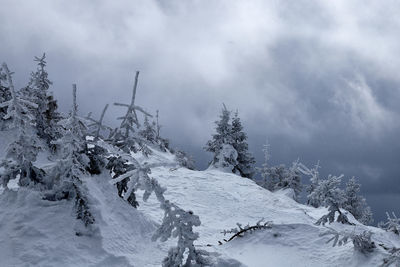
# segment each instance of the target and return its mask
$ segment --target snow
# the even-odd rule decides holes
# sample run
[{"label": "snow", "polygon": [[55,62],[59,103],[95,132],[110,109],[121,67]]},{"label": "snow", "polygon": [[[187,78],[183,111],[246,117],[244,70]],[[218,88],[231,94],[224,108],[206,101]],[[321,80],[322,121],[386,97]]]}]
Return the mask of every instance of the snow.
[{"label": "snow", "polygon": [[[215,266],[342,266],[379,266],[386,255],[383,249],[378,245],[375,253],[365,256],[355,251],[351,242],[339,247],[332,247],[327,236],[318,236],[328,229],[314,224],[321,216],[327,213],[327,208],[315,208],[300,204],[291,198],[291,192],[283,190],[273,193],[259,186],[251,180],[226,172],[215,169],[210,169],[203,171],[194,171],[183,168],[178,168],[173,154],[165,153],[152,149],[153,153],[147,158],[138,153],[133,156],[143,164],[153,165],[150,176],[158,180],[161,185],[166,187],[165,198],[200,217],[201,225],[193,228],[195,232],[199,232],[200,238],[195,243],[197,248],[206,249],[213,254]],[[169,248],[176,245],[176,239],[171,239],[164,243],[159,241],[153,243],[151,239],[163,217],[163,212],[153,194],[146,203],[141,198],[142,191],[137,192],[139,207],[135,209],[117,195],[117,189],[110,182],[109,176],[103,175],[81,178],[89,191],[88,202],[95,218],[95,233],[90,236],[75,236],[76,220],[73,213],[73,202],[64,200],[55,202],[43,200],[41,194],[25,188],[17,188],[0,193],[0,266],[158,266],[167,255]],[[333,223],[328,226],[338,231],[350,231],[361,232],[368,229],[373,232],[372,239],[378,244],[383,243],[387,246],[400,247],[400,238],[393,233],[359,224],[351,214],[347,214],[349,218],[356,226]],[[235,227],[237,223],[253,225],[262,218],[273,223],[272,228],[257,231],[225,243],[223,239],[229,239],[220,232]],[[0,132],[0,148],[5,148],[12,138],[12,133]],[[48,156],[44,152],[40,158],[40,165],[48,165]],[[217,245],[220,240],[224,245]]]}]

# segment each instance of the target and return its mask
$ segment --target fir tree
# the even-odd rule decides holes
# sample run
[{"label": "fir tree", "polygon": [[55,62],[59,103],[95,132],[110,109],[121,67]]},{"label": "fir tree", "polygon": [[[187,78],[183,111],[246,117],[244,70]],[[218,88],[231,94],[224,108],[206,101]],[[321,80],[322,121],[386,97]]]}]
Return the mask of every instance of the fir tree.
[{"label": "fir tree", "polygon": [[261,180],[256,182],[257,184],[273,192],[282,189],[292,189],[294,194],[293,197],[297,201],[298,197],[302,190],[301,177],[300,175],[301,173],[299,169],[300,164],[298,160],[293,162],[291,167],[287,168],[282,164],[278,166],[269,166],[268,162],[271,156],[270,153],[270,147],[268,143],[263,147],[264,157],[264,162],[261,168],[257,168],[261,175]]},{"label": "fir tree", "polygon": [[250,178],[254,175],[254,169],[253,165],[255,164],[255,159],[248,150],[247,137],[246,133],[243,131],[243,127],[241,123],[240,119],[238,115],[238,111],[236,111],[232,120],[232,130],[233,146],[235,150],[236,150],[238,154],[237,159],[238,164],[234,167],[233,172],[238,173],[243,177]]},{"label": "fir tree", "polygon": [[303,164],[299,163],[298,168],[298,169],[301,173],[310,177],[310,184],[307,188],[306,190],[307,194],[307,205],[310,205],[317,208],[321,205],[321,204],[317,198],[311,198],[312,194],[317,187],[319,183],[319,167],[320,169],[319,162],[313,167],[315,168],[310,169]]},{"label": "fir tree", "polygon": [[18,130],[18,136],[16,140],[10,144],[6,151],[6,158],[0,165],[4,170],[0,177],[1,183],[6,188],[9,180],[19,177],[19,186],[27,186],[34,185],[38,183],[42,183],[44,172],[40,169],[35,167],[33,164],[36,160],[37,155],[40,149],[39,143],[33,131],[34,119],[29,112],[29,108],[36,108],[35,104],[25,100],[20,97],[15,90],[13,85],[11,73],[5,63],[2,66],[5,72],[11,95],[11,99],[0,104],[0,107],[7,107],[7,113],[5,116],[6,119],[11,119],[13,128]]},{"label": "fir tree", "polygon": [[58,138],[57,120],[58,121],[60,117],[57,111],[57,102],[49,91],[49,89],[52,83],[48,78],[48,74],[46,70],[46,56],[44,53],[41,57],[35,57],[34,61],[36,61],[38,66],[36,71],[31,73],[31,77],[28,86],[22,89],[22,95],[37,105],[37,108],[31,110],[35,117],[37,133],[39,137],[43,138],[52,149],[56,148],[50,143]]},{"label": "fir tree", "polygon": [[370,207],[368,206],[364,197],[359,195],[361,185],[360,185],[353,176],[346,185],[345,194],[346,199],[344,205],[343,203],[343,208],[350,212],[358,221],[364,224],[372,223],[372,213]]},{"label": "fir tree", "polygon": [[155,125],[151,123],[150,122],[147,115],[145,115],[144,123],[143,124],[143,128],[139,133],[142,138],[146,141],[153,144],[156,142],[156,138],[157,134],[155,127]]},{"label": "fir tree", "polygon": [[329,175],[327,179],[320,180],[318,185],[312,193],[310,197],[313,199],[315,199],[324,206],[328,207],[329,213],[321,217],[315,224],[324,224],[328,222],[331,223],[335,221],[335,213],[338,212],[338,216],[336,220],[342,223],[351,224],[348,220],[347,216],[340,210],[343,206],[346,200],[344,191],[339,188],[343,175],[335,176]]},{"label": "fir tree", "polygon": [[[11,94],[9,86],[7,84],[7,75],[4,71],[1,65],[0,68],[0,104],[10,101],[12,97]],[[5,117],[7,113],[7,108],[6,106],[0,107],[0,130],[3,130],[7,128],[6,121]]]},{"label": "fir tree", "polygon": [[227,110],[225,105],[223,105],[222,113],[220,116],[220,120],[215,122],[217,126],[216,129],[216,134],[213,135],[211,140],[208,141],[205,147],[206,151],[213,153],[213,158],[209,165],[221,168],[228,169],[232,172],[237,163],[237,158],[238,152],[233,148],[234,140],[232,134],[232,126],[230,123],[230,111]]},{"label": "fir tree", "polygon": [[86,128],[82,120],[78,118],[77,114],[76,93],[76,85],[73,85],[73,103],[72,110],[69,117],[59,122],[60,126],[64,129],[61,138],[53,142],[55,145],[62,145],[59,152],[60,158],[52,169],[51,177],[55,177],[53,181],[54,185],[53,193],[46,196],[45,199],[50,200],[75,199],[75,206],[76,218],[82,220],[85,226],[93,224],[95,220],[89,209],[88,201],[86,197],[87,191],[82,182],[81,177],[88,174],[86,171],[89,165],[89,160],[86,154],[85,154],[87,146],[86,141]]}]

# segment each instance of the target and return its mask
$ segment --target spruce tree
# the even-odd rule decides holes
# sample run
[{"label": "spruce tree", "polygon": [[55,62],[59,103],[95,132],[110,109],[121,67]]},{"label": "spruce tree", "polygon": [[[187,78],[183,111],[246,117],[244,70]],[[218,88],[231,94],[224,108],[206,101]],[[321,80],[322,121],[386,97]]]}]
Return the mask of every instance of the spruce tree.
[{"label": "spruce tree", "polygon": [[57,122],[60,116],[57,111],[57,103],[49,89],[52,83],[48,78],[48,74],[46,70],[46,56],[44,53],[41,57],[35,57],[34,61],[37,62],[37,71],[32,72],[28,86],[21,90],[24,97],[37,105],[37,108],[31,110],[35,117],[37,133],[39,137],[44,139],[49,146],[54,150],[56,148],[50,143],[58,138],[57,133],[58,135]]},{"label": "spruce tree", "polygon": [[232,130],[233,146],[238,154],[237,160],[238,164],[234,167],[233,172],[238,173],[243,177],[250,178],[254,175],[254,169],[253,165],[255,164],[255,159],[248,150],[247,137],[246,133],[243,131],[243,127],[241,123],[240,119],[238,115],[238,111],[236,111],[232,120]]},{"label": "spruce tree", "polygon": [[343,206],[343,208],[350,212],[358,221],[364,224],[368,224],[372,222],[372,212],[369,206],[368,206],[364,197],[359,195],[361,185],[356,181],[355,177],[352,177],[346,185],[345,192],[345,196],[346,200]]},{"label": "spruce tree", "polygon": [[53,193],[47,195],[46,200],[75,199],[75,206],[76,218],[82,220],[85,226],[88,226],[94,223],[94,218],[90,211],[87,198],[86,197],[86,189],[82,183],[81,176],[88,175],[87,171],[89,164],[89,160],[86,154],[85,154],[87,146],[86,139],[86,128],[82,120],[77,115],[76,92],[76,85],[73,85],[73,106],[68,118],[62,120],[58,123],[64,129],[60,138],[52,143],[60,146],[61,148],[59,152],[60,158],[53,168],[51,175],[54,179],[53,181],[54,185]]},{"label": "spruce tree", "polygon": [[[7,76],[1,65],[0,67],[0,105],[11,100],[11,94],[9,86],[7,84]],[[4,117],[6,116],[7,112],[7,108],[7,106],[0,107],[0,130],[5,130],[7,127],[7,121]]]},{"label": "spruce tree", "polygon": [[143,129],[139,131],[140,136],[146,141],[152,144],[153,144],[156,142],[157,134],[155,127],[155,126],[152,122],[151,124],[147,115],[145,115],[145,117],[143,125]]},{"label": "spruce tree", "polygon": [[216,133],[212,135],[212,140],[208,141],[204,149],[209,152],[213,153],[213,158],[209,164],[215,167],[228,168],[231,172],[237,164],[237,151],[233,148],[234,140],[232,133],[232,126],[230,122],[230,110],[229,112],[224,104],[222,111],[219,121],[215,121],[216,126]]},{"label": "spruce tree", "polygon": [[15,90],[12,80],[12,74],[4,62],[2,66],[6,76],[11,95],[11,99],[0,104],[0,107],[7,107],[7,113],[4,118],[12,120],[12,128],[18,131],[17,139],[9,145],[6,151],[6,159],[1,162],[0,167],[4,167],[4,170],[0,176],[0,180],[3,187],[6,187],[10,179],[15,179],[19,176],[19,186],[32,186],[43,182],[44,172],[32,164],[36,161],[37,155],[40,149],[39,143],[33,130],[34,120],[30,113],[30,108],[36,108],[35,104],[21,98],[19,94]]}]

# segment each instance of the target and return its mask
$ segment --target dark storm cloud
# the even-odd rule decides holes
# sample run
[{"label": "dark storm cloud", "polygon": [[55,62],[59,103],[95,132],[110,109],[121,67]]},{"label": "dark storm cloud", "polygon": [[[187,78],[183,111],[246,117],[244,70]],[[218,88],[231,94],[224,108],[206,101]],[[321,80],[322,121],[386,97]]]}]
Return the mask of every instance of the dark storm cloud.
[{"label": "dark storm cloud", "polygon": [[[70,105],[71,83],[77,83],[81,114],[91,111],[98,114],[106,103],[125,102],[129,100],[135,69],[141,70],[137,101],[153,113],[159,108],[164,133],[176,145],[194,154],[200,166],[205,167],[209,157],[201,148],[210,136],[223,101],[232,110],[238,109],[249,136],[250,147],[261,164],[262,159],[261,146],[268,138],[272,151],[272,163],[289,163],[298,157],[310,166],[320,159],[324,174],[332,173],[358,177],[363,185],[363,192],[370,196],[380,219],[389,205],[390,194],[393,202],[400,193],[399,174],[400,170],[399,115],[400,58],[396,56],[400,50],[400,20],[398,16],[400,5],[397,1],[374,2],[356,1],[130,1],[30,1],[0,0],[0,61],[6,61],[15,72],[16,83],[20,88],[27,82],[27,74],[35,67],[30,59],[44,51],[48,53],[49,72],[54,84],[53,89],[63,111],[67,111]],[[114,118],[123,111],[113,106],[107,116],[108,123],[116,125]],[[386,198],[380,202],[378,196],[384,194]]]}]

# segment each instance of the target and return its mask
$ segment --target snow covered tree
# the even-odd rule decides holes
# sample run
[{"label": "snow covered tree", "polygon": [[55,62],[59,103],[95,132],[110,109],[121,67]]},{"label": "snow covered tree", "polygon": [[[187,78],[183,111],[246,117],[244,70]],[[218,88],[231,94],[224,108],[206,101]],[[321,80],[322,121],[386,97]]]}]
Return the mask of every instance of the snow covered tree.
[{"label": "snow covered tree", "polygon": [[[0,68],[0,105],[3,103],[8,102],[12,98],[9,86],[7,84],[7,75],[4,71],[1,65]],[[7,128],[6,121],[5,117],[7,113],[7,108],[5,105],[4,107],[0,107],[0,130],[3,130]]]},{"label": "snow covered tree", "polygon": [[320,200],[315,198],[310,197],[313,195],[311,195],[317,187],[319,183],[319,167],[320,169],[319,162],[313,167],[315,168],[310,169],[303,164],[299,163],[298,169],[301,173],[310,177],[310,184],[307,188],[306,190],[307,194],[307,205],[310,205],[317,208],[322,204],[318,201]]},{"label": "snow covered tree", "polygon": [[283,180],[277,185],[281,188],[289,188],[293,190],[294,192],[294,199],[297,200],[302,190],[302,188],[300,172],[298,169],[299,162],[298,160],[293,162],[291,167],[287,169],[283,177]]},{"label": "snow covered tree", "polygon": [[11,95],[11,99],[0,104],[0,107],[7,107],[7,114],[3,117],[6,119],[11,119],[13,128],[18,130],[18,136],[16,140],[9,145],[6,151],[6,159],[1,162],[0,167],[3,167],[3,171],[0,175],[0,183],[6,188],[9,180],[19,178],[18,184],[21,186],[32,186],[42,182],[44,174],[43,170],[36,167],[33,164],[36,160],[37,155],[40,149],[39,143],[33,130],[34,120],[29,111],[31,107],[36,107],[35,104],[21,98],[15,90],[12,80],[12,74],[5,63],[3,63],[2,68],[5,72]]},{"label": "snow covered tree", "polygon": [[106,104],[102,111],[100,118],[98,121],[92,118],[91,115],[91,111],[86,118],[89,122],[87,124],[88,130],[89,128],[89,134],[94,137],[94,141],[98,141],[100,139],[98,138],[107,139],[102,135],[102,131],[106,130],[111,134],[113,130],[112,128],[103,124],[104,117],[106,112],[108,108],[108,104]]},{"label": "snow covered tree", "polygon": [[346,185],[345,192],[345,197],[346,199],[343,205],[343,208],[350,212],[358,221],[364,224],[372,223],[372,213],[370,207],[368,206],[364,197],[359,195],[361,185],[360,185],[353,176]]},{"label": "snow covered tree", "polygon": [[[61,120],[58,124],[64,129],[61,138],[53,142],[53,143],[60,146],[59,154],[60,158],[52,169],[50,177],[52,178],[53,188],[52,192],[46,195],[45,199],[50,200],[75,199],[75,206],[76,218],[82,220],[86,227],[94,223],[95,220],[90,210],[88,202],[86,189],[82,182],[81,177],[88,174],[86,170],[87,170],[89,163],[89,159],[85,153],[87,148],[86,137],[86,128],[83,122],[77,115],[76,90],[76,86],[74,83],[73,88],[73,103],[72,110],[68,118]],[[78,236],[81,233],[77,232]]]},{"label": "snow covered tree", "polygon": [[28,86],[22,89],[21,92],[24,96],[26,98],[37,105],[37,108],[31,110],[35,117],[37,133],[39,137],[43,138],[52,149],[55,149],[51,142],[57,139],[59,131],[57,128],[57,121],[61,118],[57,111],[57,102],[49,91],[49,89],[52,83],[48,78],[48,74],[45,68],[46,66],[46,56],[44,53],[41,57],[35,57],[35,60],[38,66],[36,71],[31,73],[31,77]]},{"label": "snow covered tree", "polygon": [[156,138],[157,134],[156,129],[156,125],[150,122],[147,115],[145,115],[145,117],[143,125],[143,129],[139,131],[139,134],[142,138],[148,142],[153,144],[156,143]]},{"label": "snow covered tree", "polygon": [[175,151],[175,157],[179,165],[183,167],[187,168],[191,170],[196,170],[195,163],[192,157],[185,152],[180,150],[176,150],[178,151]]},{"label": "snow covered tree", "polygon": [[230,110],[229,112],[224,104],[220,118],[220,120],[215,122],[217,126],[216,129],[216,134],[213,134],[212,139],[207,142],[204,148],[207,151],[213,153],[213,158],[209,165],[229,171],[250,177],[252,173],[250,166],[254,160],[247,151],[248,146],[247,146],[245,134],[241,130],[240,120],[236,119],[235,126],[235,132],[230,121]]},{"label": "snow covered tree", "polygon": [[316,223],[317,225],[324,224],[328,222],[331,223],[335,221],[335,213],[338,212],[338,216],[337,221],[342,223],[351,224],[348,220],[347,216],[340,210],[343,206],[346,200],[344,191],[339,188],[343,175],[335,176],[329,175],[327,179],[323,179],[319,181],[318,185],[315,189],[310,195],[310,198],[314,199],[322,205],[328,207],[329,213],[321,217]]},{"label": "snow covered tree", "polygon": [[271,156],[270,152],[270,148],[269,144],[265,144],[263,149],[264,155],[264,162],[261,168],[257,168],[261,175],[261,180],[256,182],[257,184],[273,192],[282,189],[292,189],[294,194],[293,197],[296,201],[301,192],[302,188],[300,172],[299,167],[300,164],[298,160],[293,162],[291,167],[287,168],[282,164],[278,166],[269,166],[268,162]]},{"label": "snow covered tree", "polygon": [[243,131],[243,127],[241,123],[240,119],[238,115],[238,111],[236,111],[232,120],[232,133],[231,133],[233,140],[233,147],[237,152],[238,156],[237,157],[237,164],[232,171],[235,173],[239,173],[242,177],[251,178],[254,174],[254,169],[253,165],[255,164],[255,159],[248,150],[247,137],[246,133]]},{"label": "snow covered tree", "polygon": [[127,151],[131,151],[135,152],[140,149],[145,153],[148,152],[144,144],[139,144],[139,148],[135,147],[140,142],[141,138],[137,132],[140,126],[140,124],[137,115],[137,111],[141,112],[146,116],[152,117],[152,115],[147,112],[141,107],[136,105],[135,101],[138,81],[139,71],[136,71],[135,79],[132,96],[131,103],[129,104],[114,103],[114,105],[119,106],[126,107],[127,109],[125,116],[117,118],[122,120],[120,127],[116,129],[113,134],[114,144]]},{"label": "snow covered tree", "polygon": [[263,149],[262,150],[264,154],[264,163],[263,163],[261,168],[256,168],[258,172],[259,172],[261,176],[261,180],[258,180],[257,183],[259,185],[262,187],[271,191],[273,191],[274,185],[273,187],[273,183],[270,182],[270,169],[271,171],[268,161],[269,161],[271,157],[270,150],[270,146],[267,141],[267,143],[263,145]]},{"label": "snow covered tree", "polygon": [[396,235],[400,235],[400,218],[397,217],[393,211],[392,213],[392,217],[387,211],[386,213],[387,217],[387,221],[385,222],[380,222],[377,226],[387,231],[389,231],[395,233]]},{"label": "snow covered tree", "polygon": [[[210,164],[215,166],[221,160],[223,160],[223,158],[220,159],[220,155],[224,145],[230,145],[234,150],[233,146],[233,138],[231,134],[232,132],[232,126],[230,123],[230,111],[227,110],[225,105],[223,105],[222,113],[220,116],[220,120],[215,122],[217,126],[216,129],[216,134],[213,134],[212,139],[207,142],[205,148],[206,151],[213,153],[213,158]],[[235,162],[227,162],[227,164],[235,166],[237,163],[235,158]],[[223,162],[219,164],[224,164]]]}]

